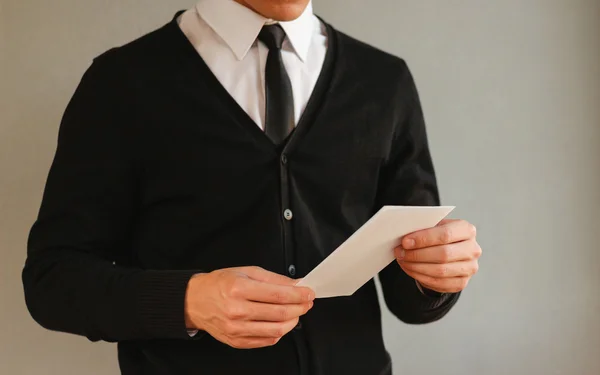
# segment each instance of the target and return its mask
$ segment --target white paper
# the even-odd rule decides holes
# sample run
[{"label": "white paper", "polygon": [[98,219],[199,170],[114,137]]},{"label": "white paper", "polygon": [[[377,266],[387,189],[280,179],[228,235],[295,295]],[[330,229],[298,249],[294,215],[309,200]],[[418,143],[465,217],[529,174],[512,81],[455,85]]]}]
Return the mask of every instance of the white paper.
[{"label": "white paper", "polygon": [[395,259],[394,249],[400,245],[402,237],[410,233],[435,226],[453,210],[454,206],[385,206],[296,285],[309,287],[315,291],[317,298],[325,298],[351,295],[367,282],[375,276]]}]

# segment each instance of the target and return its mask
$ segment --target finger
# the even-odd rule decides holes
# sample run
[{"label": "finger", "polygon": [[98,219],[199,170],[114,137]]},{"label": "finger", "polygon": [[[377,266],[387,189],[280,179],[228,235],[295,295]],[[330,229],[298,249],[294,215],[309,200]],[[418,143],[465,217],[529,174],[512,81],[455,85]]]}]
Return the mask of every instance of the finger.
[{"label": "finger", "polygon": [[224,341],[224,343],[236,349],[253,349],[271,346],[275,345],[279,340],[278,338],[249,337],[242,337],[238,338],[230,339]]},{"label": "finger", "polygon": [[248,302],[248,304],[245,308],[248,313],[246,319],[246,320],[257,321],[278,322],[282,322],[297,318],[307,313],[313,307],[313,302],[311,302],[300,304],[292,304],[286,305],[252,302]]},{"label": "finger", "polygon": [[409,271],[424,275],[430,276],[436,278],[470,277],[476,273],[478,269],[477,261],[470,260],[468,261],[463,261],[443,264],[425,263],[402,263],[402,267],[405,271]]},{"label": "finger", "polygon": [[249,321],[230,321],[224,333],[230,338],[249,337],[272,338],[280,338],[292,330],[298,323],[298,317],[284,322],[271,322]]},{"label": "finger", "polygon": [[239,269],[252,279],[254,280],[272,284],[292,286],[296,284],[297,281],[280,274],[275,273],[264,269],[260,267],[243,267]]},{"label": "finger", "polygon": [[235,321],[241,320],[246,321],[259,321],[282,322],[297,318],[302,315],[306,314],[313,305],[313,301],[301,304],[274,304],[246,301],[230,301],[222,305],[222,313],[228,320]]},{"label": "finger", "polygon": [[405,236],[402,240],[402,247],[406,249],[417,249],[454,243],[467,240],[475,237],[476,231],[475,227],[471,224],[463,220],[457,220],[453,221],[450,221],[435,227],[415,232]]},{"label": "finger", "polygon": [[461,221],[461,219],[457,219],[447,218],[446,219],[442,219],[436,226],[439,226],[447,224],[453,222]]},{"label": "finger", "polygon": [[442,293],[456,293],[461,291],[465,289],[469,281],[469,277],[436,278],[427,275],[423,275],[409,270],[404,270],[409,276],[416,280],[424,287],[428,289]]},{"label": "finger", "polygon": [[248,280],[248,282],[244,283],[243,290],[234,292],[234,297],[240,297],[252,301],[265,303],[286,305],[291,304],[300,304],[309,302],[315,299],[315,294],[311,289],[304,287],[288,286],[272,284],[253,280]]},{"label": "finger", "polygon": [[478,244],[474,239],[451,244],[428,247],[422,249],[410,250],[406,250],[400,247],[395,249],[396,258],[401,262],[430,263],[448,263],[479,258],[481,254],[481,249]]}]

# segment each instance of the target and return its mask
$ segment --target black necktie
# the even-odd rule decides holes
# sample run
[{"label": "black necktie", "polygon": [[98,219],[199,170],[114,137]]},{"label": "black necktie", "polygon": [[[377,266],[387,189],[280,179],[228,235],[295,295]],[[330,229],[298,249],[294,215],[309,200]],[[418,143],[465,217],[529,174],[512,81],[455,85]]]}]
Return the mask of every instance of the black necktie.
[{"label": "black necktie", "polygon": [[293,95],[292,87],[283,62],[281,52],[281,48],[286,35],[284,30],[277,24],[272,25],[265,25],[262,29],[258,37],[269,49],[266,65],[265,76],[266,119],[265,130],[266,135],[277,145],[281,144],[294,128],[294,118]]}]

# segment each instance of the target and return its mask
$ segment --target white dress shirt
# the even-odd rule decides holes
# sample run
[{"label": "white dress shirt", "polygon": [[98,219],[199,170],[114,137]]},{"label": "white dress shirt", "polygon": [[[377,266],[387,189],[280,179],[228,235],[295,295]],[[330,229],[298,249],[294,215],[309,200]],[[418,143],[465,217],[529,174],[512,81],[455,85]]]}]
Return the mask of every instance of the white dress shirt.
[{"label": "white dress shirt", "polygon": [[[256,41],[263,26],[275,22],[258,14],[246,7],[232,0],[200,0],[195,7],[180,15],[179,26],[221,84],[258,126],[264,129],[265,119],[265,70],[268,48],[261,42]],[[294,117],[297,124],[311,95],[322,68],[327,50],[327,37],[325,27],[313,13],[312,2],[307,7],[300,17],[292,21],[279,23],[287,34],[282,47],[282,58],[291,82],[294,100]]]}]

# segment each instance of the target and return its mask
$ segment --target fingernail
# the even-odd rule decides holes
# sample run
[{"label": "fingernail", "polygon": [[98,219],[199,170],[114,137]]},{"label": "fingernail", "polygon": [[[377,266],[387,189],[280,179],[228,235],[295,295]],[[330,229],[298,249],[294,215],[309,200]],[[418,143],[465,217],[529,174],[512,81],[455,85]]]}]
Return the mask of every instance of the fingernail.
[{"label": "fingernail", "polygon": [[405,240],[405,247],[409,249],[413,248],[415,245],[415,240],[413,239],[409,239]]},{"label": "fingernail", "polygon": [[398,260],[399,258],[399,260],[403,260],[405,257],[405,251],[402,247],[399,252]]}]

